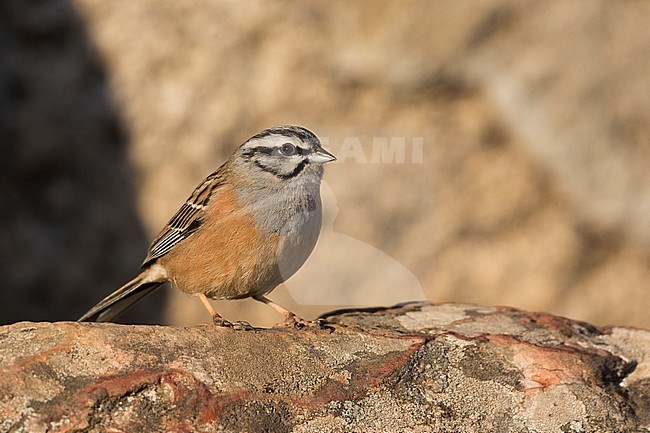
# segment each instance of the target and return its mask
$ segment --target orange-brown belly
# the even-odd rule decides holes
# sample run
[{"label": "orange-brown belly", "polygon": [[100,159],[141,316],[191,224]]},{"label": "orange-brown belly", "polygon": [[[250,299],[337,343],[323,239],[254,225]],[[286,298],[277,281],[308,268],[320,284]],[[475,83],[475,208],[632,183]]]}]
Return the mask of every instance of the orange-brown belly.
[{"label": "orange-brown belly", "polygon": [[234,191],[225,188],[214,196],[206,212],[205,222],[195,233],[175,246],[170,252],[157,261],[166,268],[169,278],[178,289],[189,294],[203,293],[215,299],[231,299],[242,298],[269,291],[282,282],[277,263],[277,253],[280,240],[279,236],[265,234],[256,229],[251,214],[241,210]]}]

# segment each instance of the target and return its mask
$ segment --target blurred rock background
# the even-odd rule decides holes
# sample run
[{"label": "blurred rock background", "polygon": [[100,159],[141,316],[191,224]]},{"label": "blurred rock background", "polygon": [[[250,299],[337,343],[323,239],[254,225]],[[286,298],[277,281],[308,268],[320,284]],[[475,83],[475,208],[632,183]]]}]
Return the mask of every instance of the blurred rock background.
[{"label": "blurred rock background", "polygon": [[[218,166],[238,144],[261,129],[278,124],[301,124],[315,131],[341,159],[326,170],[324,200],[327,213],[322,239],[304,270],[270,297],[308,318],[338,306],[384,304],[417,298],[507,305],[550,312],[596,323],[650,326],[650,29],[650,3],[644,0],[619,2],[514,1],[246,1],[6,0],[0,6],[0,219],[4,227],[0,242],[0,321],[73,319],[136,272],[149,242],[200,180]],[[120,320],[127,322],[197,323],[209,318],[198,302],[170,292],[169,300],[158,293]],[[266,306],[246,300],[216,303],[225,316],[267,326],[280,318]],[[404,148],[404,161],[382,150],[382,139]]]}]

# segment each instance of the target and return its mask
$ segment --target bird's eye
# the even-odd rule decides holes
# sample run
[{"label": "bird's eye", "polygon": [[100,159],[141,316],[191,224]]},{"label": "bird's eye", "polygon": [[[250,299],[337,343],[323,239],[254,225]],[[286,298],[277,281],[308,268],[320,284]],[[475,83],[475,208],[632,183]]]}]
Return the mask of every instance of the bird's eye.
[{"label": "bird's eye", "polygon": [[283,155],[288,156],[294,155],[296,152],[296,146],[290,143],[285,143],[281,146],[280,151]]}]

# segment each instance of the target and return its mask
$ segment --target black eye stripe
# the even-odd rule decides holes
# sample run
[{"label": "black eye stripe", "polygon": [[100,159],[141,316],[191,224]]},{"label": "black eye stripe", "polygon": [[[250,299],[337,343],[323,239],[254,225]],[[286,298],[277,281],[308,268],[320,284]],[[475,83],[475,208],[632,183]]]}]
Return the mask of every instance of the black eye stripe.
[{"label": "black eye stripe", "polygon": [[257,147],[251,148],[250,151],[252,154],[256,153],[260,153],[269,155],[273,153],[276,149],[277,148],[271,147],[259,146]]},{"label": "black eye stripe", "polygon": [[[281,146],[277,147],[257,146],[258,147],[249,148],[244,152],[244,156],[249,157],[256,153],[270,155],[280,150]],[[308,150],[302,148],[294,145],[295,149],[295,155],[304,155],[308,153]]]}]

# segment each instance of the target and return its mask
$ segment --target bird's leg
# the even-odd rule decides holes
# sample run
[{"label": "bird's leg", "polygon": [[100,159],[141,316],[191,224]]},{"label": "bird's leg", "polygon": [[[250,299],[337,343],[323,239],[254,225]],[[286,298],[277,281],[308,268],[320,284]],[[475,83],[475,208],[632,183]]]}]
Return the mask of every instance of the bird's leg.
[{"label": "bird's leg", "polygon": [[271,307],[284,316],[285,320],[275,325],[275,327],[287,327],[302,328],[311,324],[311,323],[301,318],[295,314],[262,295],[253,296],[254,299],[267,305]]},{"label": "bird's leg", "polygon": [[226,320],[220,315],[216,311],[208,299],[204,294],[200,293],[199,292],[198,296],[201,301],[210,314],[211,315],[213,324],[219,326],[232,327],[232,324]]}]

